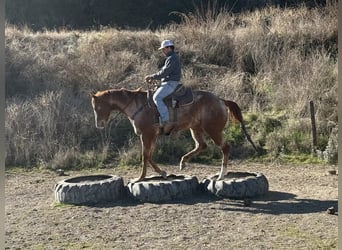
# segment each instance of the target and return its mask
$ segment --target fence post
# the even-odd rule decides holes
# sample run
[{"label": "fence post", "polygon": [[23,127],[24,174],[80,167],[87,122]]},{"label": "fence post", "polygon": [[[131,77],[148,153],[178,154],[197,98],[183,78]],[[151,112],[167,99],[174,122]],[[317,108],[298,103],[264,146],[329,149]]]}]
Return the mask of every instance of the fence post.
[{"label": "fence post", "polygon": [[312,152],[315,153],[315,149],[317,148],[317,137],[316,126],[315,117],[314,104],[312,100],[309,102],[310,106],[311,123],[312,129]]}]

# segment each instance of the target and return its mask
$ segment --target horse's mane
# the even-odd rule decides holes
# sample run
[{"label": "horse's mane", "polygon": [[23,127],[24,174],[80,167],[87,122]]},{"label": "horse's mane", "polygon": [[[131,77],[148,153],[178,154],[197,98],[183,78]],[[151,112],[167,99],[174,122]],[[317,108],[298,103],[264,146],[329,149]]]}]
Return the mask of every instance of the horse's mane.
[{"label": "horse's mane", "polygon": [[92,95],[101,96],[99,95],[109,94],[117,92],[128,93],[147,93],[147,91],[146,90],[142,90],[142,87],[140,87],[136,89],[133,90],[127,89],[123,87],[119,89],[117,89],[113,88],[105,90],[99,91],[95,92],[97,93],[92,93]]},{"label": "horse's mane", "polygon": [[129,99],[138,97],[138,99],[143,98],[141,99],[145,99],[147,95],[147,91],[142,90],[141,86],[140,88],[139,88],[132,90],[124,88],[116,89],[110,89],[108,93],[120,93],[127,98],[129,98]]},{"label": "horse's mane", "polygon": [[142,87],[136,88],[138,89],[133,89],[133,90],[122,87],[123,88],[117,89],[111,89],[108,91],[112,91],[110,92],[115,91],[125,92],[138,93],[144,93],[148,92],[146,90],[142,90]]}]

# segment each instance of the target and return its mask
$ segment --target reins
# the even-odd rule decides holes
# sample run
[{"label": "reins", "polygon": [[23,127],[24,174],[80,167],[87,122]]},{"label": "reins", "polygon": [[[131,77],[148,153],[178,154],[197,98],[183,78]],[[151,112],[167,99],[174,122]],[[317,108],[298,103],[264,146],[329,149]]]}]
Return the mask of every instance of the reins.
[{"label": "reins", "polygon": [[135,111],[131,118],[132,119],[134,120],[135,116],[143,110],[146,105],[147,107],[149,100],[150,96],[148,95],[150,95],[150,91],[152,91],[152,88],[151,90],[150,85],[156,86],[157,84],[157,82],[152,80],[148,82],[146,80],[145,82],[147,85],[147,98],[145,103]]},{"label": "reins", "polygon": [[[149,95],[151,90],[150,85],[156,86],[157,85],[156,81],[149,81],[151,82],[146,82],[147,84],[147,99],[145,103],[137,109],[134,113],[130,118],[133,120],[134,120],[135,116],[139,113],[144,109],[144,107],[148,105],[149,97],[150,99]],[[125,113],[125,109],[134,101],[134,99],[130,99],[132,100],[123,108],[121,108],[121,112]],[[109,124],[111,124],[114,119],[119,115],[120,115],[120,112],[118,112],[115,116],[110,118]]]},{"label": "reins", "polygon": [[115,120],[116,117],[122,113],[118,112],[115,116],[111,117],[110,118],[109,122],[107,123],[110,124],[110,128],[111,126],[111,124],[113,120]]},{"label": "reins", "polygon": [[[118,112],[114,117],[110,117],[110,119],[108,123],[110,126],[111,128],[111,124],[114,119],[122,113]],[[125,110],[133,101],[133,99],[129,102],[128,103],[124,108],[119,108],[122,110],[120,111],[124,113]]]}]

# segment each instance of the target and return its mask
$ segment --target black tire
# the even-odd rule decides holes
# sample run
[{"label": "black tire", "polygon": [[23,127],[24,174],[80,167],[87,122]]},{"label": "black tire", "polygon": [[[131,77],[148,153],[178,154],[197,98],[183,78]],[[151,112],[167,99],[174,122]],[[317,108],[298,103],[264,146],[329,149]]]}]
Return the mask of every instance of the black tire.
[{"label": "black tire", "polygon": [[223,180],[217,180],[218,175],[210,178],[204,178],[201,183],[202,188],[206,191],[215,195],[219,197],[226,198],[241,199],[246,198],[250,198],[264,195],[268,192],[269,188],[269,184],[267,178],[261,173],[235,172],[230,172],[226,175],[225,175]]},{"label": "black tire", "polygon": [[55,185],[55,200],[60,203],[75,204],[75,205],[86,204],[92,204],[104,202],[108,202],[115,201],[121,198],[123,193],[124,188],[123,179],[119,177],[112,175],[92,175],[88,176],[84,176],[76,177],[60,181]]},{"label": "black tire", "polygon": [[180,200],[197,193],[199,184],[197,177],[191,176],[186,176],[168,175],[166,180],[159,176],[154,176],[148,177],[141,181],[133,183],[128,183],[128,188],[129,192],[133,198],[143,202],[160,203],[169,201]]}]

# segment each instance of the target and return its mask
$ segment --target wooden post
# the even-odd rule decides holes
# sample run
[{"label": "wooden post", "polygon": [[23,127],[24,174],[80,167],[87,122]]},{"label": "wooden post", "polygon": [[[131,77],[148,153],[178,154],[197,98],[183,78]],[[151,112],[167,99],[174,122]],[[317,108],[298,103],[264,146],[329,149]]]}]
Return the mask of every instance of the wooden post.
[{"label": "wooden post", "polygon": [[309,102],[310,106],[311,121],[312,129],[312,151],[314,152],[317,146],[317,141],[316,124],[315,119],[314,104],[312,100]]}]

